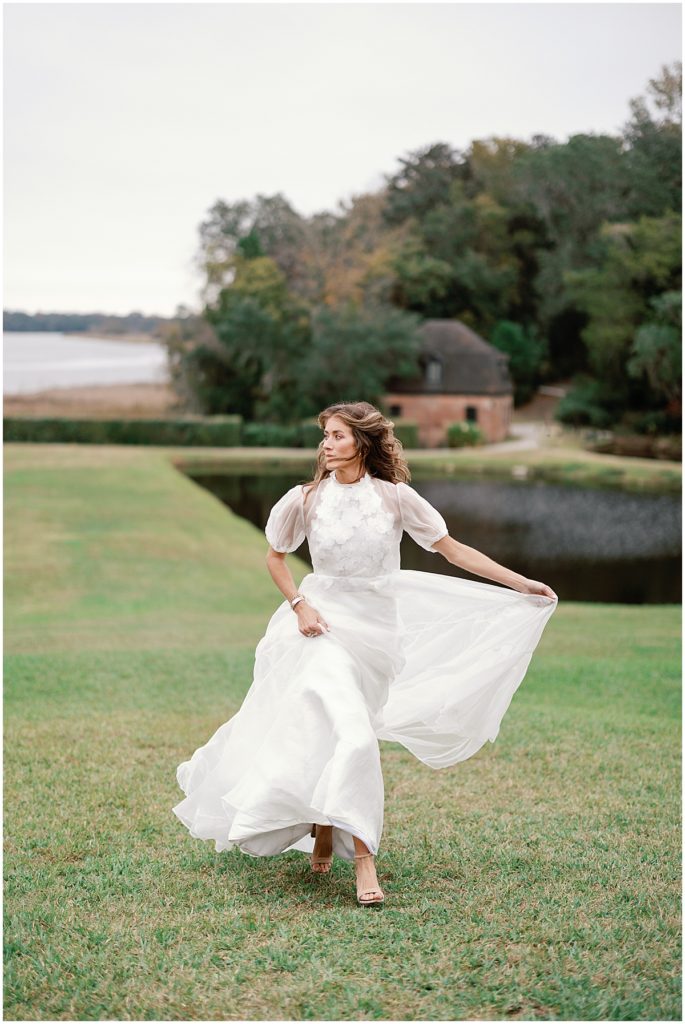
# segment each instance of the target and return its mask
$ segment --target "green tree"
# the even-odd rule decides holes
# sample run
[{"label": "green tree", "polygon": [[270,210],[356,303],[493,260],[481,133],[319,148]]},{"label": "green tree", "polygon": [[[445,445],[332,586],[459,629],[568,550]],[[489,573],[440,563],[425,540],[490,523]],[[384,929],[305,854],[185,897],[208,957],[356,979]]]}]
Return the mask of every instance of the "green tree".
[{"label": "green tree", "polygon": [[236,244],[236,249],[246,260],[252,260],[266,255],[262,247],[259,236],[254,226],[248,234],[238,240]]},{"label": "green tree", "polygon": [[468,168],[465,182],[466,194],[473,199],[479,194],[486,193],[497,203],[510,209],[516,202],[516,166],[523,156],[534,148],[530,144],[513,138],[493,136],[484,139],[474,140],[466,151],[465,157]]},{"label": "green tree", "polygon": [[464,178],[465,165],[460,155],[447,144],[439,142],[417,150],[399,159],[400,170],[390,176],[386,176],[386,199],[384,216],[388,224],[397,225],[411,219],[419,222],[434,208],[446,202],[453,182]]},{"label": "green tree", "polygon": [[514,400],[516,406],[523,404],[531,399],[535,392],[546,351],[546,345],[532,330],[510,321],[499,321],[489,339],[491,344],[509,356],[509,370],[515,385]]},{"label": "green tree", "polygon": [[307,221],[298,214],[281,193],[274,196],[257,195],[253,201],[242,200],[232,204],[218,199],[210,209],[208,215],[199,227],[200,241],[196,262],[205,280],[203,298],[210,305],[214,303],[221,289],[230,285],[233,279],[235,255],[239,252],[245,259],[264,255],[272,259],[284,276],[290,289],[299,293],[304,265],[301,256],[308,243],[310,231]]},{"label": "green tree", "polygon": [[[304,403],[299,390],[295,366],[309,337],[308,310],[290,294],[284,275],[269,257],[257,256],[249,260],[241,255],[234,255],[231,262],[234,272],[233,283],[220,291],[216,304],[207,307],[205,315],[213,327],[222,350],[220,362],[226,383],[222,404],[229,407],[210,411],[237,412],[250,420],[255,418],[288,422],[301,416]],[[216,406],[216,390],[211,393]]]},{"label": "green tree", "polygon": [[601,253],[594,266],[582,271],[569,272],[566,282],[576,301],[587,313],[588,322],[582,333],[591,371],[596,376],[598,389],[595,396],[618,420],[626,410],[652,409],[663,400],[652,388],[649,375],[631,373],[627,367],[631,357],[638,359],[632,366],[645,369],[649,346],[644,340],[633,349],[640,328],[653,322],[656,299],[663,293],[681,291],[681,217],[675,213],[659,218],[642,217],[636,224],[604,225],[600,233]]},{"label": "green tree", "polygon": [[394,286],[391,293],[394,304],[403,309],[416,311],[428,317],[440,316],[445,305],[444,300],[455,283],[455,274],[453,268],[445,261],[428,254],[418,239],[413,238],[406,243],[391,264],[395,277]]},{"label": "green tree", "polygon": [[199,315],[183,305],[179,305],[176,310],[175,317],[162,326],[160,332],[162,342],[166,345],[170,379],[180,407],[184,412],[203,413],[213,410],[214,400],[206,397],[205,392],[212,392],[216,383],[220,383],[224,375],[221,366],[222,349],[212,327],[204,316]]},{"label": "green tree", "polygon": [[[232,259],[233,279],[229,288],[224,289],[217,305],[218,310],[228,296],[240,296],[244,298],[254,298],[262,309],[269,312],[275,319],[281,318],[293,303],[285,276],[272,258],[261,255],[257,255],[248,258],[242,255],[242,249]],[[243,239],[238,244],[242,245]]]},{"label": "green tree", "polygon": [[682,180],[682,63],[677,61],[672,67],[663,64],[659,77],[649,80],[647,95],[630,100],[631,117],[624,127],[622,135],[625,152],[624,162],[626,166],[628,187],[627,198],[627,215],[632,219],[642,215],[660,216],[669,211],[679,211],[681,204]]},{"label": "green tree", "polygon": [[299,369],[300,384],[310,403],[310,415],[333,402],[364,400],[378,404],[387,390],[386,383],[392,376],[411,377],[419,372],[418,356],[420,348],[417,317],[386,307],[357,307],[347,304],[339,308],[321,307],[314,311],[312,318],[311,349],[302,358]]},{"label": "green tree", "polygon": [[552,320],[573,306],[573,298],[565,284],[565,273],[582,268],[593,262],[595,240],[600,224],[625,219],[625,177],[620,140],[609,136],[581,134],[570,138],[567,143],[546,143],[523,154],[516,167],[516,188],[519,199],[528,205],[543,228],[543,240],[536,253],[539,270],[534,285],[538,298],[538,322],[545,334]]},{"label": "green tree", "polygon": [[652,390],[666,402],[670,412],[679,413],[681,404],[682,364],[682,292],[671,291],[652,298],[649,303],[653,311],[653,318],[639,327],[635,334],[627,367],[628,373],[635,378],[646,377]]},{"label": "green tree", "polygon": [[565,281],[575,300],[587,313],[589,321],[583,332],[583,339],[588,351],[591,369],[598,377],[618,383],[626,383],[625,365],[636,330],[649,316],[649,300],[665,291],[679,290],[680,284],[681,218],[674,213],[661,218],[642,217],[636,224],[605,224],[600,233],[601,250],[597,252],[595,265],[585,270],[568,272]]},{"label": "green tree", "polygon": [[397,306],[414,311],[427,318],[458,318],[486,334],[498,319],[506,315],[515,300],[519,269],[509,233],[507,211],[486,193],[469,199],[463,181],[453,180],[443,200],[425,213],[420,220],[411,220],[411,234],[403,244],[392,264],[395,275],[392,299]]}]

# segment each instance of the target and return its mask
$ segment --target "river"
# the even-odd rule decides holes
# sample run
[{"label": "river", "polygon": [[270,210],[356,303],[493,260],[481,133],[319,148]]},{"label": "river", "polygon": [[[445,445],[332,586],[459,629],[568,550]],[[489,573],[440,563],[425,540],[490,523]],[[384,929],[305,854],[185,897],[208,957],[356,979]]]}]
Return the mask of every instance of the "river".
[{"label": "river", "polygon": [[166,383],[168,379],[166,347],[162,343],[115,341],[91,337],[83,338],[56,332],[3,332],[4,394],[11,395],[31,393],[49,389],[96,385],[152,383]]}]

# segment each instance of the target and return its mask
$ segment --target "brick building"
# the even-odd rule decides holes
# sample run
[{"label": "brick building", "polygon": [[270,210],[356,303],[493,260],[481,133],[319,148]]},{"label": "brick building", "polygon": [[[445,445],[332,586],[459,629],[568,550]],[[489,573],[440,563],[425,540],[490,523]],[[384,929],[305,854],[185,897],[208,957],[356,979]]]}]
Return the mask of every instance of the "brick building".
[{"label": "brick building", "polygon": [[488,443],[500,441],[507,437],[513,405],[513,387],[508,368],[508,356],[485,341],[463,323],[453,320],[426,320],[420,329],[422,340],[420,359],[422,376],[411,379],[392,379],[384,401],[391,417],[405,419],[418,423],[419,445],[430,448],[446,446],[446,428],[453,422],[470,421],[479,427]]}]

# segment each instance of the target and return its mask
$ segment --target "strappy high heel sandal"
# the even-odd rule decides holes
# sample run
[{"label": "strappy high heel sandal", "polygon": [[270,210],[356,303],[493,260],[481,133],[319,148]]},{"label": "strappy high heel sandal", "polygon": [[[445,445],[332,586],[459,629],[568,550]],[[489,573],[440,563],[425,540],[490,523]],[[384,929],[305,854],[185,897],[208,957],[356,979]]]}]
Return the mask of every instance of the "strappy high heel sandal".
[{"label": "strappy high heel sandal", "polygon": [[[328,874],[330,871],[333,858],[332,855],[325,857],[317,855],[316,857],[312,851],[310,860],[313,872],[317,874]],[[313,823],[310,835],[316,839],[316,824]],[[315,869],[320,866],[320,870]]]},{"label": "strappy high heel sandal", "polygon": [[[362,906],[367,906],[371,907],[376,906],[380,907],[384,901],[384,894],[380,887],[368,888],[360,888],[357,882],[357,902]],[[355,862],[369,857],[373,859],[373,854],[368,853],[361,855],[354,855]]]}]

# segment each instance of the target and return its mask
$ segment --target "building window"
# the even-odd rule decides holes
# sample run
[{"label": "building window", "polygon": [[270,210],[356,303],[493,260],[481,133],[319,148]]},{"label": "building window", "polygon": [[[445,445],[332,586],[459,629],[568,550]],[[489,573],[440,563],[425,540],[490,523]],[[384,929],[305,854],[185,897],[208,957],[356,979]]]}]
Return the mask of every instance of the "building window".
[{"label": "building window", "polygon": [[470,422],[477,422],[478,417],[476,412],[478,412],[477,407],[471,406],[466,406],[466,420]]},{"label": "building window", "polygon": [[437,359],[433,358],[429,358],[426,365],[425,376],[425,383],[428,385],[434,386],[442,384],[443,376],[443,370],[442,363]]},{"label": "building window", "polygon": [[402,409],[401,405],[393,404],[395,405],[390,405],[390,415],[398,417],[402,415]]}]

